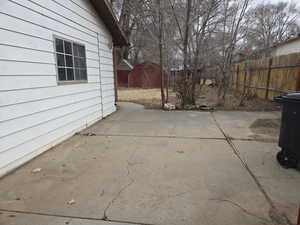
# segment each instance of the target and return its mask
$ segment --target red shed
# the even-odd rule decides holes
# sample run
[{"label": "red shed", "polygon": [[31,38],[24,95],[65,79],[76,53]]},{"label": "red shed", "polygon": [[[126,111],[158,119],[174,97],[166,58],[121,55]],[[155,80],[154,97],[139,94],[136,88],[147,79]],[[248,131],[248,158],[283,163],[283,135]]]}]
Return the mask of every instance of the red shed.
[{"label": "red shed", "polygon": [[128,84],[129,87],[152,88],[158,88],[161,86],[161,82],[160,65],[155,63],[149,62],[144,62],[144,63],[136,65],[132,71],[129,75]]},{"label": "red shed", "polygon": [[128,87],[128,77],[130,72],[132,71],[133,67],[127,60],[123,59],[117,68],[117,78],[118,86],[123,87]]}]

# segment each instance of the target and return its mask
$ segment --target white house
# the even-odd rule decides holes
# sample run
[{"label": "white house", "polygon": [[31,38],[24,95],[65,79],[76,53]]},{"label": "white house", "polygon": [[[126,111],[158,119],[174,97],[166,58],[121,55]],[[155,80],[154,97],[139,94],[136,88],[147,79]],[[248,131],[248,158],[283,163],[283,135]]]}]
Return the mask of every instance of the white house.
[{"label": "white house", "polygon": [[277,56],[286,55],[294,53],[300,53],[300,36],[297,37],[289,40],[282,42],[272,47],[271,52],[271,56]]},{"label": "white house", "polygon": [[115,111],[115,96],[113,54],[113,46],[127,45],[126,39],[119,27],[110,7],[106,0],[0,0],[0,7],[0,159],[0,177],[45,151],[70,136]]}]

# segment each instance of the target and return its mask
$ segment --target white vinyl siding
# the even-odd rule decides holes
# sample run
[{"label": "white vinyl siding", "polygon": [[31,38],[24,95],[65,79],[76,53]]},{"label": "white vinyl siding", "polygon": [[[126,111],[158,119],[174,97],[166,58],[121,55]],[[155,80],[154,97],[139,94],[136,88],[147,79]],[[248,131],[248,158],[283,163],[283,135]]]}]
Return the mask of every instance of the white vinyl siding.
[{"label": "white vinyl siding", "polygon": [[299,53],[300,51],[300,40],[293,40],[295,41],[288,42],[273,48],[272,53],[271,53],[273,57],[278,56],[291,54],[295,53]]},{"label": "white vinyl siding", "polygon": [[[0,176],[50,147],[59,140],[110,114],[116,110],[115,106],[113,66],[113,59],[111,45],[111,35],[98,16],[93,7],[88,0],[1,0],[0,7],[0,53]],[[80,84],[58,85],[55,55],[54,37],[59,37],[85,45],[88,81]]]}]

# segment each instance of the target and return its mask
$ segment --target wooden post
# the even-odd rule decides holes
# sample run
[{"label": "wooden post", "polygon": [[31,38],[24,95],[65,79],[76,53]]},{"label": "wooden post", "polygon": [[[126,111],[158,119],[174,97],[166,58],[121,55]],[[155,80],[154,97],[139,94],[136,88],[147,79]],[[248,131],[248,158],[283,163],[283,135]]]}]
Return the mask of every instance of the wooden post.
[{"label": "wooden post", "polygon": [[248,71],[247,64],[246,62],[244,68],[245,73],[243,87],[243,94],[247,93],[246,92],[246,84]]},{"label": "wooden post", "polygon": [[240,67],[238,63],[237,67],[236,76],[236,90],[239,91],[239,81],[240,83],[239,78],[239,69]]},{"label": "wooden post", "polygon": [[[253,72],[252,74],[253,65],[251,68],[250,66],[248,70],[247,68],[247,70],[249,74],[248,83],[247,87],[248,85],[247,94],[248,95],[252,94],[251,93],[251,85],[253,77],[252,78]],[[254,90],[256,91],[255,88]]]},{"label": "wooden post", "polygon": [[273,61],[271,57],[269,60],[268,67],[267,79],[266,90],[265,99],[268,100],[269,95],[270,81],[272,69],[272,65]]},{"label": "wooden post", "polygon": [[[229,84],[229,88],[234,89],[235,84],[234,81],[234,74],[236,66],[234,65],[235,66],[231,66],[230,75]],[[201,80],[200,83],[201,85]]]}]

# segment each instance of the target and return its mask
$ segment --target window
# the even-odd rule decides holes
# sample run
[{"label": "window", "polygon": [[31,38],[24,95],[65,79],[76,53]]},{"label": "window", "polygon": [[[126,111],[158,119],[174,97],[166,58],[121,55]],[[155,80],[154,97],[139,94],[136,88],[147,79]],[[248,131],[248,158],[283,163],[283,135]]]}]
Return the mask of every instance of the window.
[{"label": "window", "polygon": [[57,63],[58,81],[61,82],[87,81],[87,68],[86,63],[85,46],[69,41],[57,38],[55,38],[55,42],[56,56]]}]

